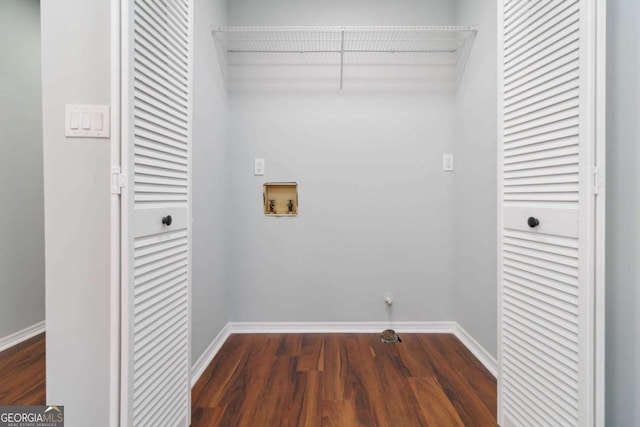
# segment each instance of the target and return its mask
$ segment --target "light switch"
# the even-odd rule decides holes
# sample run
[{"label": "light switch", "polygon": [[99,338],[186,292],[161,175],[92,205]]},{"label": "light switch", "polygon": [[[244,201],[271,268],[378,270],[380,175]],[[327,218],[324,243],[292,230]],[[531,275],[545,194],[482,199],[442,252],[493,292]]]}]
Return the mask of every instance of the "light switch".
[{"label": "light switch", "polygon": [[83,113],[82,114],[82,129],[86,130],[90,130],[91,128],[91,118],[92,114],[89,112],[85,112]]},{"label": "light switch", "polygon": [[454,162],[453,155],[451,154],[446,154],[444,155],[443,156],[443,170],[446,171],[453,171],[454,169]]},{"label": "light switch", "polygon": [[93,129],[97,131],[102,131],[103,129],[103,113],[99,112],[93,114]]},{"label": "light switch", "polygon": [[265,160],[263,159],[254,159],[254,175],[257,176],[263,176],[265,173]]},{"label": "light switch", "polygon": [[65,105],[65,134],[67,137],[90,138],[109,138],[110,134],[110,107],[102,105]]},{"label": "light switch", "polygon": [[80,123],[80,118],[81,114],[78,112],[71,112],[70,117],[70,128],[75,130],[79,129]]}]

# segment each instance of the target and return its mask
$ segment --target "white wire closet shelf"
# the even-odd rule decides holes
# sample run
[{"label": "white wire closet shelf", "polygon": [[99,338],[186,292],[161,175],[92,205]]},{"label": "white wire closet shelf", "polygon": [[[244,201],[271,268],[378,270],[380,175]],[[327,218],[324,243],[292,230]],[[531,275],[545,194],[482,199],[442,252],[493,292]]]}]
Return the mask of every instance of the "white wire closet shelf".
[{"label": "white wire closet shelf", "polygon": [[297,27],[216,27],[212,32],[225,69],[229,66],[242,65],[335,65],[340,67],[340,91],[343,87],[344,67],[352,65],[419,65],[423,66],[436,65],[453,66],[459,79],[478,28],[471,26],[350,27]]}]

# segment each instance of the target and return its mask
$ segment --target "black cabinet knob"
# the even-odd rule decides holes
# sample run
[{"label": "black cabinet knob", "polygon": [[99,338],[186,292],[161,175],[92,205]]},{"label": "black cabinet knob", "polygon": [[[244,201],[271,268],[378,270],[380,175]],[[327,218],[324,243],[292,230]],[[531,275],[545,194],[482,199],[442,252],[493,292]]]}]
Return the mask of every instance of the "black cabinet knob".
[{"label": "black cabinet knob", "polygon": [[540,223],[538,219],[534,217],[529,217],[527,222],[529,227],[532,228],[536,228]]},{"label": "black cabinet knob", "polygon": [[171,215],[168,215],[162,218],[162,224],[167,225],[165,226],[170,226],[172,223],[172,219]]}]

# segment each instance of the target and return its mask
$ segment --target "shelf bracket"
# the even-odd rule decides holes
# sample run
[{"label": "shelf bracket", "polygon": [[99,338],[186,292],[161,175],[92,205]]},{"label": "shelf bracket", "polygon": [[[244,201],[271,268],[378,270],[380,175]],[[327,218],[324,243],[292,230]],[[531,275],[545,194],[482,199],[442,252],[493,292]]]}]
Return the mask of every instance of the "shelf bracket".
[{"label": "shelf bracket", "polygon": [[344,51],[345,39],[344,41],[345,35],[345,29],[343,26],[341,33],[341,38],[340,59],[340,82],[339,86],[340,92],[341,94],[343,92],[344,60]]}]

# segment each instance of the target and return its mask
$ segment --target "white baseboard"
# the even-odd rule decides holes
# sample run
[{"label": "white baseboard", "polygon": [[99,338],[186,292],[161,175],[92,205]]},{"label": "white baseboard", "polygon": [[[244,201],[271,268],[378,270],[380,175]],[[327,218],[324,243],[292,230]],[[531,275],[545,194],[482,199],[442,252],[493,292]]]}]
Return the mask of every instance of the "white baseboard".
[{"label": "white baseboard", "polygon": [[460,325],[456,323],[456,331],[454,332],[456,336],[487,369],[494,377],[497,377],[497,363],[495,358],[483,347]]},{"label": "white baseboard", "polygon": [[191,387],[193,387],[209,365],[231,333],[230,330],[230,323],[227,323],[198,359],[192,366],[191,371]]},{"label": "white baseboard", "polygon": [[43,321],[38,323],[3,338],[0,338],[0,351],[3,351],[22,342],[39,334],[45,332],[45,321]]},{"label": "white baseboard", "polygon": [[391,327],[398,332],[403,333],[455,333],[456,322],[441,321],[443,322],[394,322],[391,324],[388,322],[230,322],[231,333],[243,334],[246,333],[375,333]]},{"label": "white baseboard", "polygon": [[455,321],[426,321],[422,322],[393,322],[390,326],[389,322],[229,322],[216,337],[192,367],[191,374],[191,383],[193,387],[222,346],[226,340],[231,334],[268,333],[375,333],[391,327],[399,333],[447,333],[454,334],[491,373],[496,377],[497,367],[495,359]]}]

